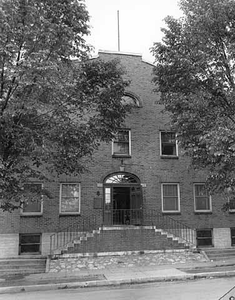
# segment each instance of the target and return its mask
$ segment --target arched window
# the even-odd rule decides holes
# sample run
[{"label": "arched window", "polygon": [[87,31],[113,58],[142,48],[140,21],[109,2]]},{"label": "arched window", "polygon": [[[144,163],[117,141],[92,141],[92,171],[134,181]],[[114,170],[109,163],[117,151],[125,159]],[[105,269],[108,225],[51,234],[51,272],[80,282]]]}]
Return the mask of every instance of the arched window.
[{"label": "arched window", "polygon": [[140,181],[135,175],[128,173],[114,173],[116,174],[109,175],[104,181],[105,184],[125,184],[136,183],[140,183]]},{"label": "arched window", "polygon": [[136,107],[140,107],[141,105],[139,100],[137,96],[132,93],[128,92],[126,92],[122,98],[122,104],[125,105],[130,105]]}]

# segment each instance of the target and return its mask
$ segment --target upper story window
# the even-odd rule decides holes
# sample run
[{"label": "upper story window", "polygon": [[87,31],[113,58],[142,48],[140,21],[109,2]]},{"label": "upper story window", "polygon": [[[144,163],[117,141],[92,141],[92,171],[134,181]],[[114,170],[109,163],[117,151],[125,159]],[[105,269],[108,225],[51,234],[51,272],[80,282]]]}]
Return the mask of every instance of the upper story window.
[{"label": "upper story window", "polygon": [[31,184],[26,184],[24,185],[25,197],[27,200],[23,203],[23,207],[21,211],[21,214],[24,215],[41,215],[43,211],[43,204],[42,187],[43,187],[41,183],[29,183]]},{"label": "upper story window", "polygon": [[115,156],[131,156],[131,132],[130,130],[122,129],[120,131],[119,129],[112,143],[112,155]]},{"label": "upper story window", "polygon": [[80,195],[81,193],[80,188],[80,184],[78,183],[61,183],[60,186],[60,214],[79,214],[80,212],[80,200],[81,196]]},{"label": "upper story window", "polygon": [[209,212],[212,210],[211,205],[211,197],[206,189],[204,184],[194,184],[194,202],[195,212]]},{"label": "upper story window", "polygon": [[140,107],[141,105],[140,106],[140,101],[137,96],[130,92],[126,92],[123,96],[121,101],[123,105],[129,105],[133,107]]},{"label": "upper story window", "polygon": [[179,184],[169,183],[164,183],[163,182],[161,191],[162,193],[162,212],[169,213],[173,213],[180,212],[180,197]]},{"label": "upper story window", "polygon": [[160,150],[161,156],[166,157],[177,157],[178,155],[178,147],[176,138],[176,134],[173,132],[160,132]]}]

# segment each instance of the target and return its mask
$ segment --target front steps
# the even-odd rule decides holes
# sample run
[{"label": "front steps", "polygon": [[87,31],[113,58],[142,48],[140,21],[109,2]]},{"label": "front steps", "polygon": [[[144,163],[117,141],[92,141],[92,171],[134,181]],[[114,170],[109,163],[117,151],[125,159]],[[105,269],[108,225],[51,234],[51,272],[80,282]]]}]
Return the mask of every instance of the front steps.
[{"label": "front steps", "polygon": [[4,259],[4,258],[0,259],[0,276],[5,275],[28,274],[44,273],[46,270],[46,257],[30,258],[24,257],[20,257],[14,258],[16,257],[12,258],[8,258]]},{"label": "front steps", "polygon": [[214,261],[221,261],[225,260],[234,259],[235,261],[235,248],[201,248],[206,254],[209,260]]},{"label": "front steps", "polygon": [[159,229],[154,226],[113,226],[111,227],[104,227],[94,231],[92,233],[88,233],[75,240],[62,249],[53,252],[54,255],[68,254],[75,253],[95,253],[137,251],[165,250],[182,249],[188,249],[192,246],[188,244],[185,241]]}]

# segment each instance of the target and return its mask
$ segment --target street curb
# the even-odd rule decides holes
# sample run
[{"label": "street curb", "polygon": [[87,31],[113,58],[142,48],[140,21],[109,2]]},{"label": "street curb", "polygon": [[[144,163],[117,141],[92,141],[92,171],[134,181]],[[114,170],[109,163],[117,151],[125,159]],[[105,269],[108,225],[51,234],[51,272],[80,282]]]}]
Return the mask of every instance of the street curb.
[{"label": "street curb", "polygon": [[0,294],[15,293],[19,293],[36,291],[57,290],[64,289],[81,288],[113,286],[117,286],[131,284],[137,284],[158,282],[181,281],[202,279],[205,278],[210,279],[218,277],[230,277],[235,276],[235,271],[227,271],[225,272],[217,272],[197,273],[181,275],[168,276],[146,277],[142,277],[130,279],[114,280],[110,280],[77,282],[55,283],[51,284],[35,285],[29,285],[2,287],[0,287]]}]

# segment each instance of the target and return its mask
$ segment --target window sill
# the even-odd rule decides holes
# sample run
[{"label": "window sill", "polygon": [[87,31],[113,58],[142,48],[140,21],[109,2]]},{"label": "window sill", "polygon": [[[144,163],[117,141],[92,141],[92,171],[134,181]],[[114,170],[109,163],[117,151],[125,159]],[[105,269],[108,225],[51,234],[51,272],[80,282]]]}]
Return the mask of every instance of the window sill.
[{"label": "window sill", "polygon": [[21,212],[20,217],[42,217],[43,215],[43,213],[22,213]]},{"label": "window sill", "polygon": [[175,155],[160,155],[160,158],[163,159],[179,159],[179,156]]},{"label": "window sill", "polygon": [[75,216],[79,216],[82,214],[80,212],[76,213],[71,213],[67,212],[69,213],[61,213],[60,212],[59,217]]},{"label": "window sill", "polygon": [[131,158],[131,155],[125,154],[112,154],[112,157],[115,158]]},{"label": "window sill", "polygon": [[212,211],[194,211],[195,216],[196,215],[207,214],[212,214]]},{"label": "window sill", "polygon": [[165,215],[181,215],[181,212],[167,212],[163,211],[162,214]]},{"label": "window sill", "polygon": [[235,210],[229,210],[229,212],[228,210],[229,214],[235,214]]}]

